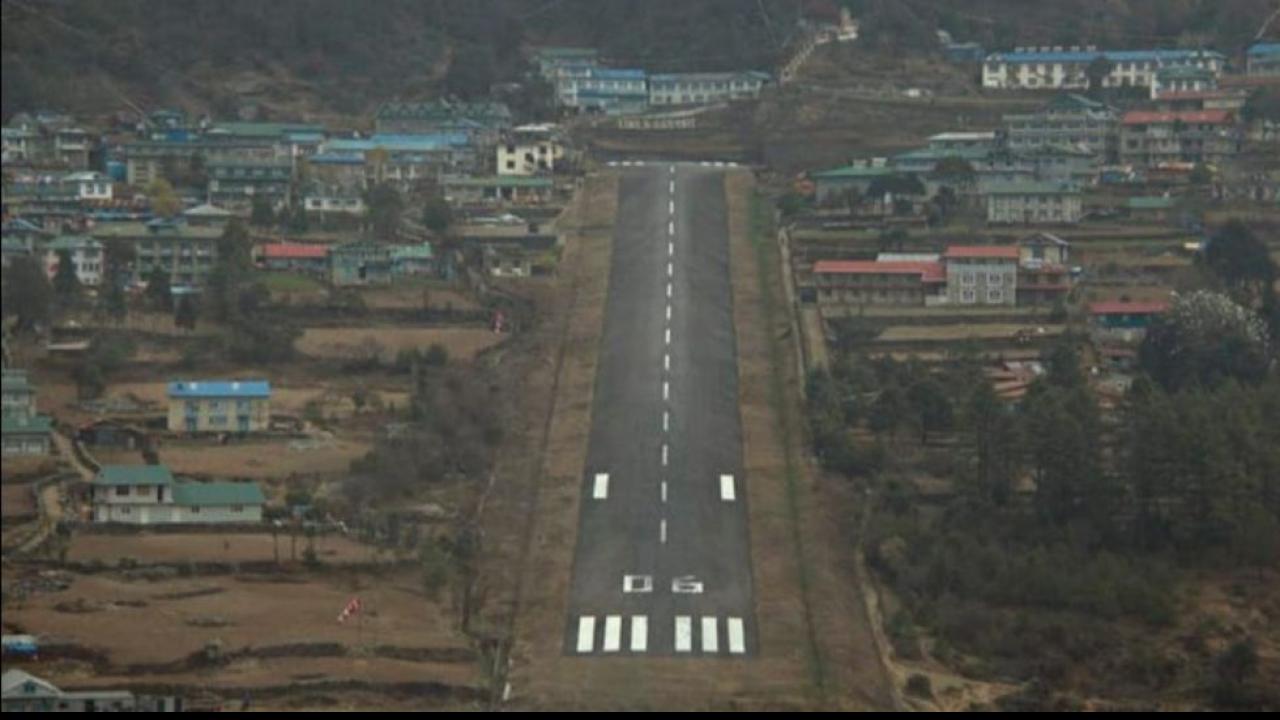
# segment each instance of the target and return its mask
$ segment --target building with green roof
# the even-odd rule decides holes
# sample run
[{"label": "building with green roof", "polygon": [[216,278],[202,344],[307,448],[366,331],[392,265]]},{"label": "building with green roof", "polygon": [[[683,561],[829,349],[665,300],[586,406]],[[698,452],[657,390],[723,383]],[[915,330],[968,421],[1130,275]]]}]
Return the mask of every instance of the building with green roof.
[{"label": "building with green roof", "polygon": [[869,162],[861,162],[814,173],[809,176],[814,181],[816,198],[820,203],[845,196],[849,191],[855,191],[859,194],[865,194],[873,181],[878,178],[894,174],[894,169],[884,164],[873,164]]},{"label": "building with green roof", "polygon": [[49,453],[51,444],[52,419],[37,412],[36,389],[31,383],[25,370],[4,369],[2,379],[2,426],[0,434],[2,441],[2,452],[4,456],[28,455],[45,455]]},{"label": "building with green roof", "polygon": [[265,497],[258,483],[220,481],[204,482],[175,478],[165,465],[111,465],[102,467],[91,485],[94,522],[140,525],[186,523],[261,523]]}]

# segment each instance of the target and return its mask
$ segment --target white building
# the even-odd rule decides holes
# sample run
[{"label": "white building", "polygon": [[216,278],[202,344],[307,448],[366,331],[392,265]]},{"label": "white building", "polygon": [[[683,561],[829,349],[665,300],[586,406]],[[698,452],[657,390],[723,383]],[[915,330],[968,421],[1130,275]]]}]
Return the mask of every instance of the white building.
[{"label": "white building", "polygon": [[946,291],[949,303],[955,305],[991,305],[1012,306],[1016,304],[1017,294],[1017,272],[1019,249],[1015,246],[949,246],[943,255],[946,268]]},{"label": "white building", "polygon": [[549,124],[519,126],[513,129],[506,140],[496,147],[496,167],[498,175],[540,175],[553,173],[557,162],[563,159],[564,147],[556,138],[557,126]]},{"label": "white building", "polygon": [[104,252],[102,243],[90,237],[78,236],[61,236],[45,245],[45,261],[48,277],[52,280],[58,272],[63,251],[69,255],[77,277],[81,285],[87,287],[96,287],[100,285],[104,268]]},{"label": "white building", "polygon": [[1219,52],[1204,50],[1169,50],[1101,51],[1091,48],[1040,47],[1036,48],[1019,48],[1012,52],[999,52],[988,55],[983,65],[983,87],[993,89],[1088,89],[1087,68],[1100,57],[1110,62],[1111,72],[1103,78],[1103,87],[1151,87],[1158,69],[1172,67],[1194,67],[1209,70],[1215,77],[1221,75],[1226,57]]},{"label": "white building", "polygon": [[177,523],[261,523],[265,499],[260,487],[255,483],[178,481],[164,465],[109,465],[102,467],[91,485],[91,496],[94,522],[142,525]]},{"label": "white building", "polygon": [[59,180],[63,184],[75,187],[77,198],[83,201],[108,202],[113,199],[113,183],[110,177],[102,173],[94,171],[77,171],[64,176]]},{"label": "white building", "polygon": [[767,73],[752,71],[737,72],[658,74],[649,76],[649,104],[655,106],[712,104],[758,97],[762,89],[771,79]]}]

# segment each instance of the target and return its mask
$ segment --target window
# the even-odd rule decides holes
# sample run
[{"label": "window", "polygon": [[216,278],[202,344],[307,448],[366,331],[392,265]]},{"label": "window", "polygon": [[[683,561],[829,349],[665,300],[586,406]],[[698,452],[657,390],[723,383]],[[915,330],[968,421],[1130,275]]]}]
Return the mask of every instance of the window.
[{"label": "window", "polygon": [[232,505],[230,509],[235,513],[240,513],[244,511],[244,505]]},{"label": "window", "polygon": [[115,492],[116,497],[125,497],[130,494],[130,490],[129,486],[122,485],[116,487]]},{"label": "window", "polygon": [[998,273],[989,273],[987,277],[987,284],[992,285],[1000,285],[1003,280],[1003,276]]},{"label": "window", "polygon": [[987,302],[989,303],[996,304],[1003,303],[1004,294],[1002,290],[996,289],[992,289],[987,291]]},{"label": "window", "polygon": [[971,304],[976,301],[976,291],[969,289],[961,291],[961,299],[962,303]]},{"label": "window", "polygon": [[189,509],[191,514],[199,514],[200,510],[200,506],[191,506]]},{"label": "window", "polygon": [[973,273],[965,273],[961,275],[961,281],[962,285],[971,286],[976,284],[976,275]]}]

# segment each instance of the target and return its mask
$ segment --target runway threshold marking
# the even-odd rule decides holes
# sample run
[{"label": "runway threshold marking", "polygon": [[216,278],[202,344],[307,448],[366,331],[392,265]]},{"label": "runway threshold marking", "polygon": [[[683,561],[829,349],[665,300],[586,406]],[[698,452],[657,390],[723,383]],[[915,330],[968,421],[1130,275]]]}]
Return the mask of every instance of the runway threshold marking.
[{"label": "runway threshold marking", "polygon": [[603,644],[602,650],[605,652],[617,652],[621,646],[621,638],[622,620],[621,616],[615,615],[606,616]]},{"label": "runway threshold marking", "polygon": [[690,652],[692,648],[692,618],[689,616],[676,616],[674,621],[675,625],[675,635],[674,646],[676,652]]},{"label": "runway threshold marking", "polygon": [[580,653],[588,653],[592,651],[594,647],[594,640],[595,620],[594,616],[581,616],[579,619],[578,631],[577,650]]},{"label": "runway threshold marking", "polygon": [[702,651],[706,653],[714,653],[718,652],[718,631],[716,618],[713,616],[703,616],[701,619],[701,643]]},{"label": "runway threshold marking", "polygon": [[647,635],[648,631],[647,622],[647,616],[639,615],[631,616],[630,651],[642,653],[647,651]]},{"label": "runway threshold marking", "polygon": [[609,475],[606,473],[598,473],[594,475],[593,498],[599,500],[607,499],[608,491]]},{"label": "runway threshold marking", "polygon": [[727,622],[727,627],[729,651],[732,654],[745,654],[745,639],[744,624],[742,618],[730,617]]},{"label": "runway threshold marking", "polygon": [[730,474],[722,474],[720,477],[720,494],[722,501],[731,502],[736,499],[734,480],[734,476]]}]

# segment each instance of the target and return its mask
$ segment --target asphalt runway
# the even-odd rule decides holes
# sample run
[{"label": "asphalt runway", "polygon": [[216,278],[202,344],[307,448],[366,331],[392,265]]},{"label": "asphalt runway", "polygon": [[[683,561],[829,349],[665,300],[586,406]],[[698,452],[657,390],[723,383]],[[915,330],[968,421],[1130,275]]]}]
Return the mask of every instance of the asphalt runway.
[{"label": "asphalt runway", "polygon": [[723,170],[698,164],[648,164],[620,169],[619,199],[587,457],[582,479],[582,504],[565,638],[565,653],[603,657],[649,655],[732,658],[754,656],[756,639],[742,450]]}]

